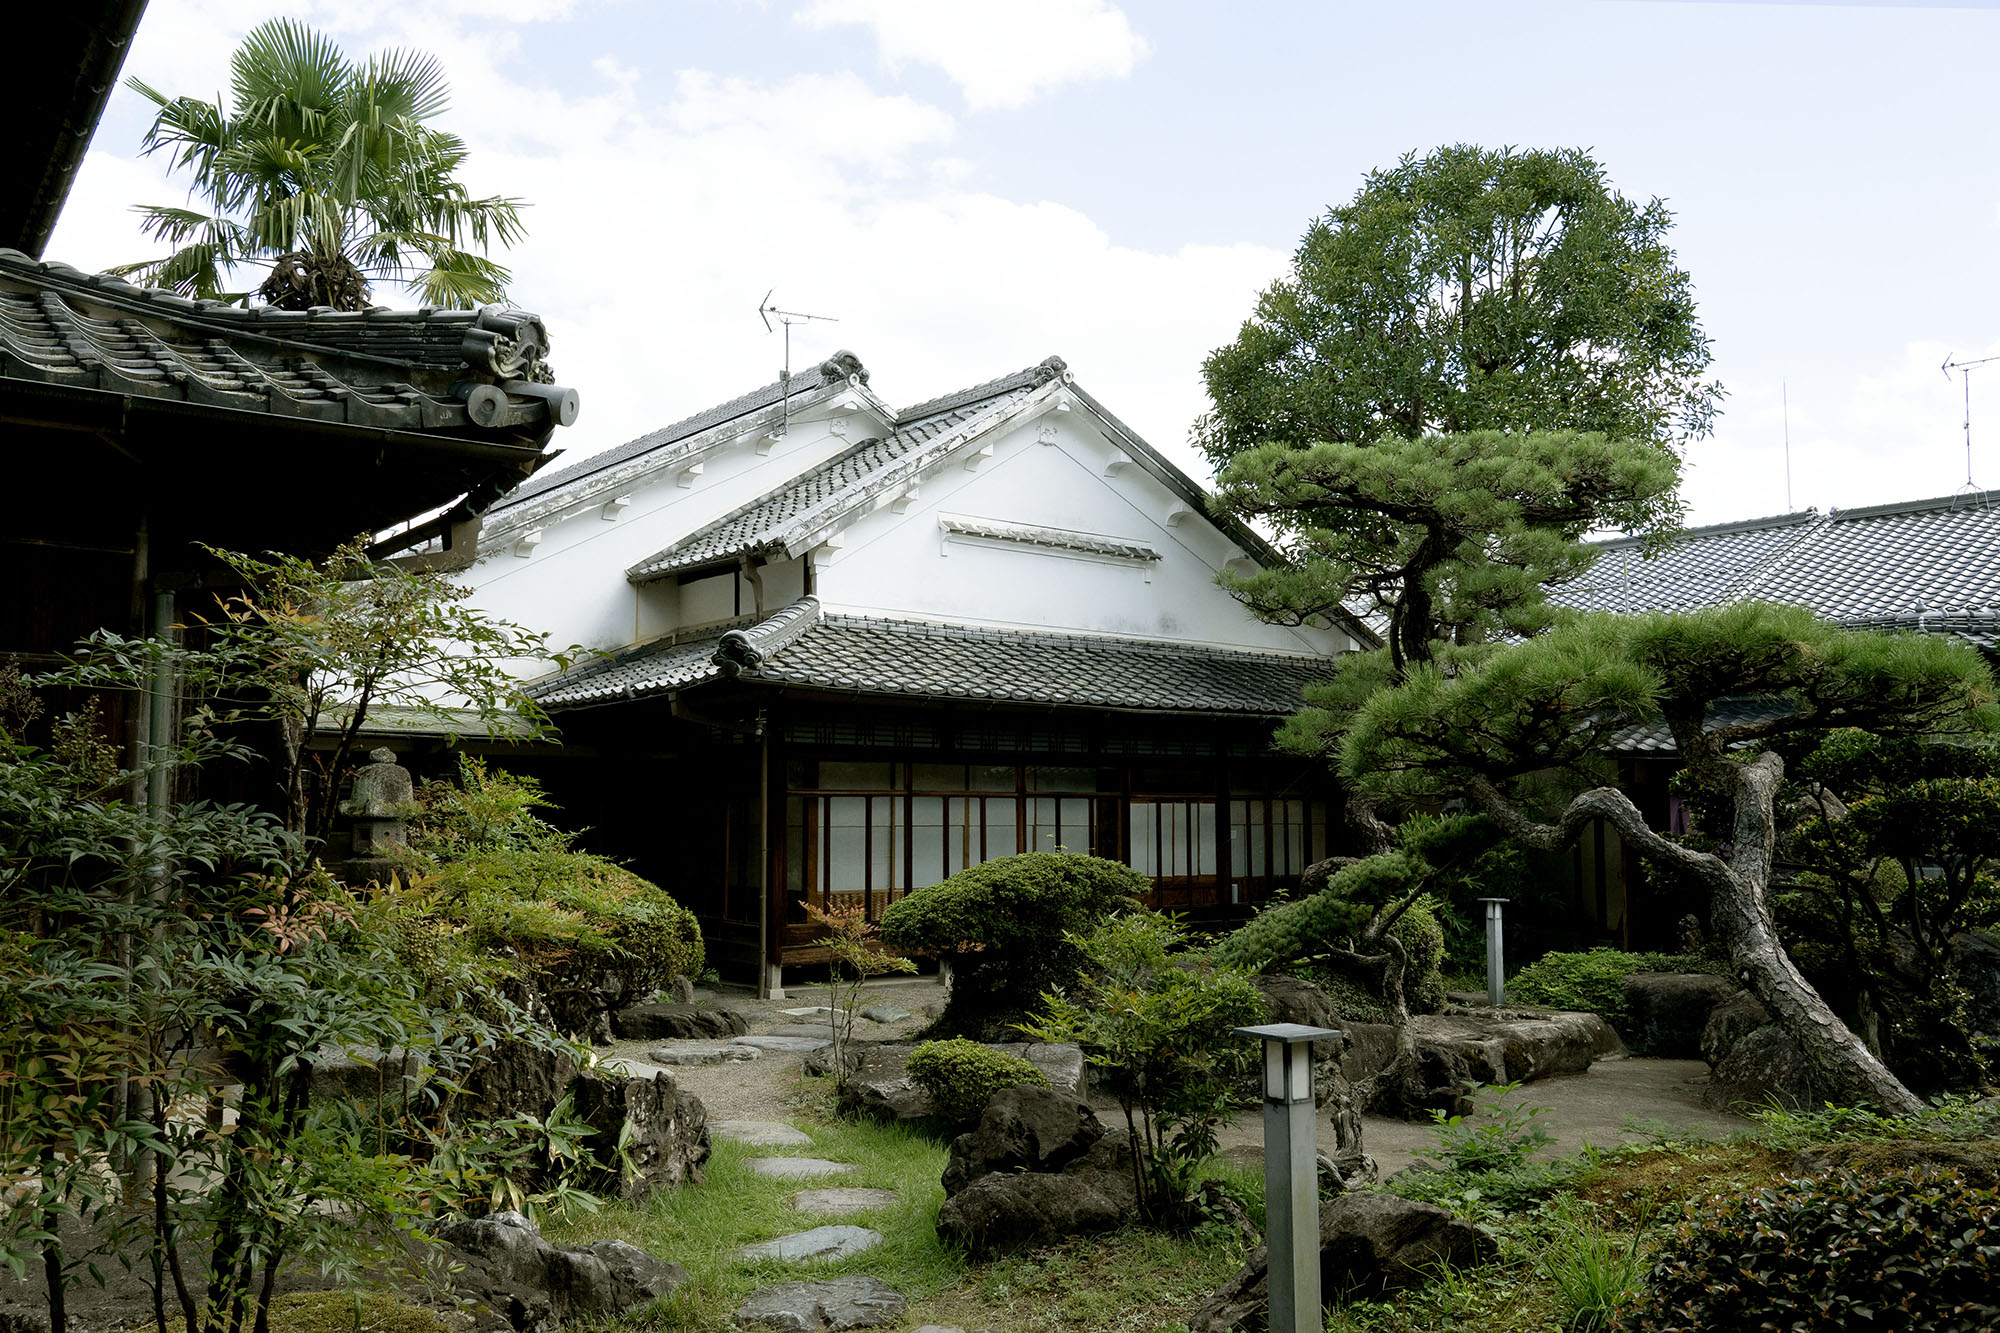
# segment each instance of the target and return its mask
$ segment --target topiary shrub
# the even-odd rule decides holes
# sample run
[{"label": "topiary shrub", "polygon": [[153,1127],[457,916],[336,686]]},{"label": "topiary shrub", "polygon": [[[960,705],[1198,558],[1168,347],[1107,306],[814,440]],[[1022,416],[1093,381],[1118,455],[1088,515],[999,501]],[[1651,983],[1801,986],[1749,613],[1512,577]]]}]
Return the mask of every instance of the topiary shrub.
[{"label": "topiary shrub", "polygon": [[1708,1333],[1712,1330],[1769,1329],[1806,1333],[1814,1330],[1893,1329],[1910,1333],[1972,1333],[2000,1326],[2000,1192],[1970,1188],[1955,1172],[1922,1170],[1871,1178],[1844,1171],[1820,1178],[1786,1181],[1735,1200],[1718,1199],[1690,1207],[1652,1271],[1641,1299],[1618,1314],[1614,1327],[1624,1333]]},{"label": "topiary shrub", "polygon": [[960,1130],[974,1127],[991,1096],[1006,1088],[1021,1085],[1048,1086],[1047,1076],[1029,1061],[963,1038],[924,1042],[911,1051],[906,1065],[911,1081],[930,1095],[938,1116]]},{"label": "topiary shrub", "polygon": [[1023,1016],[1044,990],[1073,983],[1085,959],[1066,935],[1084,935],[1108,917],[1132,908],[1152,887],[1151,879],[1118,862],[1066,852],[1035,852],[997,859],[963,871],[935,885],[915,891],[887,907],[880,918],[880,939],[900,951],[948,956],[956,969],[953,986],[936,1032],[979,1037],[997,1034],[1008,1022]]},{"label": "topiary shrub", "polygon": [[503,969],[533,984],[565,1031],[583,1031],[609,1004],[641,998],[677,975],[696,976],[705,963],[703,939],[695,916],[660,888],[605,857],[573,850],[574,836],[547,823],[533,812],[548,805],[535,781],[493,770],[470,758],[463,761],[460,784],[427,783],[419,790],[406,878],[394,893],[403,936],[420,953],[441,947],[501,960]]},{"label": "topiary shrub", "polygon": [[1446,937],[1438,915],[1444,906],[1426,894],[1410,906],[1387,932],[1403,944],[1407,955],[1403,982],[1406,1005],[1413,1014],[1439,1013],[1447,1003],[1442,968],[1446,953]]},{"label": "topiary shrub", "polygon": [[1506,985],[1508,999],[1512,1002],[1597,1013],[1617,1028],[1630,1023],[1630,1016],[1624,1009],[1623,981],[1629,974],[1651,972],[1730,974],[1726,963],[1703,956],[1624,952],[1608,948],[1578,953],[1550,953],[1521,969]]}]

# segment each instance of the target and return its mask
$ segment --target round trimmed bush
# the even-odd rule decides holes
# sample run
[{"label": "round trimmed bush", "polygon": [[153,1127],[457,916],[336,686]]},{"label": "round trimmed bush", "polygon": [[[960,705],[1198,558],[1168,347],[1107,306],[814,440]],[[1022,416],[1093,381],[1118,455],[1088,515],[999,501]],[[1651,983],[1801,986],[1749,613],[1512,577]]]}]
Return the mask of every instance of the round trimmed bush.
[{"label": "round trimmed bush", "polygon": [[912,1050],[906,1065],[911,1081],[929,1093],[939,1117],[958,1127],[971,1128],[992,1096],[1005,1088],[1022,1085],[1049,1086],[1047,1076],[1029,1061],[964,1038],[922,1043]]},{"label": "round trimmed bush", "polygon": [[882,912],[879,938],[900,951],[952,956],[957,975],[939,1029],[956,1034],[984,1035],[1027,1013],[1045,990],[1073,985],[1085,959],[1068,935],[1083,935],[1110,916],[1131,909],[1152,887],[1152,880],[1120,862],[1066,852],[1033,852],[997,859],[963,871],[935,885],[913,891]]},{"label": "round trimmed bush", "polygon": [[1957,1172],[1920,1167],[1912,1172],[1871,1177],[1843,1171],[1820,1178],[1789,1180],[1732,1201],[1692,1205],[1649,1277],[1646,1291],[1613,1325],[1623,1333],[1707,1333],[1711,1330],[1767,1329],[1793,1333],[1861,1329],[1899,1330],[1905,1333],[1968,1333],[2000,1327],[2000,1191],[1971,1188]]},{"label": "round trimmed bush", "polygon": [[1506,984],[1510,1002],[1596,1013],[1621,1030],[1631,1022],[1624,1003],[1623,980],[1634,973],[1706,973],[1727,975],[1727,966],[1702,956],[1627,952],[1601,947],[1585,952],[1552,952],[1520,969]]}]

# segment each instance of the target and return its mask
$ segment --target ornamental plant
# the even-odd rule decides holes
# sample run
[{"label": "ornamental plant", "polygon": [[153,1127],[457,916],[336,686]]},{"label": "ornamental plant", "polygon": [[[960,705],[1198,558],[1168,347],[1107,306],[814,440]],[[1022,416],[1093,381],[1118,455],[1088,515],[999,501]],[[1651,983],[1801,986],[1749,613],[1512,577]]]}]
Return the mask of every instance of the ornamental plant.
[{"label": "ornamental plant", "polygon": [[954,962],[955,980],[937,1029],[946,1034],[986,1036],[1026,1013],[1043,991],[1070,982],[1087,960],[1078,939],[1112,916],[1131,910],[1152,887],[1152,880],[1120,862],[1066,852],[1037,852],[996,859],[967,869],[935,885],[913,891],[884,910],[880,922],[882,941],[905,952],[938,954]]},{"label": "ornamental plant", "polygon": [[1776,1329],[1792,1333],[1873,1328],[1920,1333],[1972,1333],[2000,1326],[2000,1191],[1972,1188],[1955,1172],[1924,1168],[1872,1178],[1841,1170],[1824,1178],[1789,1180],[1736,1200],[1714,1199],[1691,1205],[1649,1277],[1646,1291],[1613,1325],[1624,1333],[1698,1333],[1726,1329]]},{"label": "ornamental plant", "polygon": [[912,960],[880,950],[877,925],[867,919],[861,903],[823,909],[809,903],[804,906],[809,917],[827,931],[816,943],[830,952],[827,986],[831,1012],[833,1071],[836,1089],[844,1091],[856,1060],[853,1050],[853,1027],[863,999],[862,991],[869,977],[892,973],[913,974],[917,967]]},{"label": "ornamental plant", "polygon": [[1023,1085],[1048,1086],[1047,1076],[1030,1061],[964,1038],[922,1043],[911,1051],[906,1067],[912,1081],[930,1094],[939,1117],[958,1129],[973,1128],[991,1097],[1006,1088]]}]

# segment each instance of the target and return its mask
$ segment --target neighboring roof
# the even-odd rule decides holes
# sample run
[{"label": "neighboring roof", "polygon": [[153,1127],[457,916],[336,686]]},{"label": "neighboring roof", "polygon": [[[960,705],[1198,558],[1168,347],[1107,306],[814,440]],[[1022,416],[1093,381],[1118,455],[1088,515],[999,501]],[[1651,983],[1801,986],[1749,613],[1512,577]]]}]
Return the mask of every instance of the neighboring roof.
[{"label": "neighboring roof", "polygon": [[984,399],[967,401],[919,418],[914,417],[887,437],[862,441],[749,503],[696,530],[628,569],[627,577],[635,583],[781,548],[872,494],[875,485],[892,466],[908,458],[912,468],[920,468],[924,460],[913,455],[949,449],[964,437],[959,428],[982,422],[1016,404],[1036,386],[1010,384]]},{"label": "neighboring roof", "polygon": [[494,510],[496,518],[515,507],[565,485],[610,470],[654,452],[670,450],[675,445],[714,428],[788,400],[793,404],[831,388],[868,382],[869,373],[854,354],[842,350],[814,368],[791,375],[615,447],[558,468],[546,470],[509,495]]},{"label": "neighboring roof", "polygon": [[1552,594],[1557,604],[1582,610],[1675,611],[1753,600],[1804,605],[1826,619],[1859,627],[1915,629],[1956,634],[1990,651],[2000,618],[2000,492],[1983,492],[1819,514],[1813,511],[1689,530],[1650,560],[1637,538],[1600,544],[1600,560],[1581,580]]},{"label": "neighboring roof", "polygon": [[0,178],[0,245],[38,256],[43,252],[118,76],[145,7],[145,0],[85,0],[81,3],[28,5],[12,8],[7,19],[8,46],[17,53],[9,68],[8,169]]},{"label": "neighboring roof", "polygon": [[1304,686],[1328,678],[1328,661],[1316,656],[1250,652],[1136,639],[966,627],[924,621],[879,619],[825,613],[816,598],[806,597],[755,623],[712,628],[703,635],[656,643],[606,662],[591,663],[530,688],[544,707],[557,708],[669,692],[729,674],[738,680],[862,695],[951,699],[1139,711],[1281,717],[1298,711]]},{"label": "neighboring roof", "polygon": [[539,316],[495,306],[472,310],[374,308],[363,312],[250,308],[189,298],[0,249],[0,380],[278,417],[533,447],[536,455],[555,426],[575,420],[576,393],[553,386],[545,360],[549,339]]},{"label": "neighboring roof", "polygon": [[[1763,697],[1734,697],[1720,700],[1711,705],[1704,720],[1704,732],[1744,722],[1763,721],[1792,712],[1795,706],[1789,702]],[[1633,724],[1610,733],[1605,742],[1605,749],[1610,752],[1632,754],[1660,753],[1671,754],[1678,748],[1665,721],[1655,720]]]}]

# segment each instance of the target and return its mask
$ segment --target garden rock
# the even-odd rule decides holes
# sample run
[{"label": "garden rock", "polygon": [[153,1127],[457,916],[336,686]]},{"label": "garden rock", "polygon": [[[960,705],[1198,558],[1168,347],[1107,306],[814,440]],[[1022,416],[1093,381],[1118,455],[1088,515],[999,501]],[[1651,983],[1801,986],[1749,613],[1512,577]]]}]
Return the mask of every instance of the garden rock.
[{"label": "garden rock", "polygon": [[794,1052],[808,1052],[820,1050],[831,1044],[830,1039],[772,1035],[755,1035],[734,1037],[732,1043],[767,1051]]},{"label": "garden rock", "polygon": [[769,1259],[795,1263],[840,1260],[873,1248],[882,1242],[884,1236],[872,1229],[849,1225],[828,1225],[743,1247],[737,1254],[742,1261],[751,1261]]},{"label": "garden rock", "polygon": [[1051,1087],[1058,1091],[1081,1095],[1086,1091],[1087,1065],[1080,1047],[1070,1043],[1010,1042],[986,1043],[989,1049],[1027,1060],[1047,1077]]},{"label": "garden rock", "polygon": [[[934,1117],[935,1108],[929,1092],[915,1084],[907,1072],[907,1059],[913,1046],[895,1045],[849,1050],[850,1073],[838,1096],[842,1114],[889,1124],[920,1125]],[[830,1063],[830,1053],[822,1052],[806,1060]]]},{"label": "garden rock", "polygon": [[357,1047],[343,1052],[324,1047],[313,1056],[309,1095],[316,1100],[373,1102],[379,1096],[392,1106],[404,1102],[422,1087],[427,1077],[417,1057],[402,1047],[385,1051],[370,1047]]},{"label": "garden rock", "polygon": [[981,1176],[947,1198],[938,1211],[938,1235],[962,1246],[975,1259],[1125,1226],[1135,1217],[1139,1200],[1132,1176],[1131,1152],[1122,1139],[1105,1139],[1057,1173],[996,1171]]},{"label": "garden rock", "polygon": [[616,1010],[611,1023],[617,1036],[630,1039],[726,1039],[748,1033],[750,1024],[742,1014],[728,1009],[690,1004],[645,1003]]},{"label": "garden rock", "polygon": [[755,1146],[794,1146],[810,1144],[811,1140],[808,1135],[789,1125],[778,1122],[743,1120],[724,1120],[711,1123],[712,1134],[732,1141]]},{"label": "garden rock", "polygon": [[1739,990],[1712,1011],[1703,1031],[1700,1046],[1701,1057],[1713,1067],[1720,1064],[1743,1038],[1760,1028],[1770,1025],[1773,1019],[1764,1006],[1747,991]]},{"label": "garden rock", "polygon": [[899,1196],[895,1190],[859,1187],[835,1187],[801,1191],[790,1200],[790,1207],[796,1211],[812,1213],[831,1214],[857,1212],[891,1206],[897,1202]]},{"label": "garden rock", "polygon": [[1351,1082],[1361,1083],[1373,1078],[1392,1064],[1397,1053],[1398,1039],[1396,1027],[1390,1024],[1343,1022],[1338,1025],[1343,1034],[1345,1048],[1340,1058],[1341,1071]]},{"label": "garden rock", "polygon": [[702,1167],[712,1151],[705,1108],[698,1097],[680,1090],[671,1075],[662,1070],[651,1078],[637,1079],[591,1072],[578,1077],[571,1090],[577,1115],[593,1128],[593,1148],[600,1162],[616,1162],[616,1193],[628,1202],[641,1203],[659,1191],[702,1182]]},{"label": "garden rock", "polygon": [[1814,1078],[1810,1061],[1782,1028],[1774,1024],[1757,1029],[1738,1041],[1713,1071],[1703,1100],[1716,1109],[1733,1109],[1743,1105],[1758,1106],[1772,1103],[1791,1110],[1819,1106],[1822,1092]]},{"label": "garden rock", "polygon": [[738,1045],[732,1042],[702,1041],[686,1041],[651,1049],[647,1053],[647,1059],[662,1066],[701,1066],[748,1061],[760,1058],[763,1052],[755,1047]]},{"label": "garden rock", "polygon": [[520,1333],[555,1333],[566,1319],[606,1320],[672,1292],[688,1279],[685,1270],[620,1241],[604,1241],[589,1247],[559,1249],[543,1239],[534,1224],[515,1211],[447,1225],[439,1230],[439,1238],[454,1249],[452,1284],[461,1296],[503,1318]]},{"label": "garden rock", "polygon": [[859,1012],[862,1017],[881,1024],[891,1024],[901,1022],[912,1016],[909,1010],[892,1004],[880,1003],[871,1003],[862,1007]]},{"label": "garden rock", "polygon": [[1966,1141],[1936,1141],[1843,1142],[1804,1149],[1794,1159],[1794,1168],[1807,1175],[1821,1175],[1847,1168],[1871,1177],[1912,1172],[1925,1168],[1952,1170],[1964,1178],[1966,1184],[1978,1190],[2000,1187],[2000,1139],[1985,1138]]},{"label": "garden rock", "polygon": [[460,1123],[495,1121],[524,1115],[538,1122],[546,1120],[577,1074],[577,1062],[567,1050],[549,1049],[512,1039],[495,1043],[476,1055],[464,1080],[465,1092],[453,1108]]},{"label": "garden rock", "polygon": [[841,1330],[876,1327],[900,1322],[908,1307],[908,1299],[875,1277],[859,1276],[812,1283],[785,1283],[755,1291],[733,1314],[738,1325],[748,1328],[768,1328],[783,1333],[837,1333]]},{"label": "garden rock", "polygon": [[1406,1120],[1423,1121],[1432,1110],[1448,1115],[1469,1114],[1473,1108],[1468,1092],[1474,1080],[1465,1057],[1450,1047],[1418,1045],[1409,1079],[1391,1079],[1378,1076],[1366,1085],[1365,1109],[1373,1113]]},{"label": "garden rock", "polygon": [[1054,1089],[1023,1085],[1003,1089],[990,1099],[976,1128],[954,1140],[942,1181],[947,1195],[955,1195],[985,1175],[996,1172],[1054,1172],[1083,1157],[1106,1135],[1106,1128],[1085,1103]]},{"label": "garden rock", "polygon": [[[1351,1296],[1375,1296],[1426,1282],[1443,1265],[1460,1268],[1488,1261],[1498,1252],[1492,1235],[1438,1207],[1379,1193],[1354,1193],[1325,1202],[1320,1211],[1320,1251],[1322,1300],[1328,1303]],[[1268,1253],[1259,1245],[1233,1279],[1209,1298],[1188,1322],[1194,1333],[1222,1333],[1264,1326],[1268,1308]]]},{"label": "garden rock", "polygon": [[1714,1010],[1731,998],[1738,988],[1728,978],[1700,973],[1640,973],[1627,974],[1622,983],[1623,1010],[1630,1017],[1619,1033],[1634,1055],[1662,1058],[1696,1058],[1701,1054],[1703,1033]]},{"label": "garden rock", "polygon": [[1475,1014],[1414,1016],[1410,1022],[1419,1048],[1449,1052],[1463,1058],[1473,1079],[1482,1083],[1528,1082],[1555,1075],[1585,1072],[1602,1049],[1617,1050],[1617,1037],[1598,1015],[1587,1013],[1494,1010]]}]

